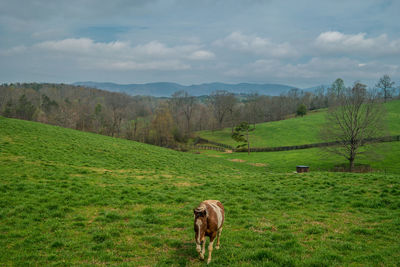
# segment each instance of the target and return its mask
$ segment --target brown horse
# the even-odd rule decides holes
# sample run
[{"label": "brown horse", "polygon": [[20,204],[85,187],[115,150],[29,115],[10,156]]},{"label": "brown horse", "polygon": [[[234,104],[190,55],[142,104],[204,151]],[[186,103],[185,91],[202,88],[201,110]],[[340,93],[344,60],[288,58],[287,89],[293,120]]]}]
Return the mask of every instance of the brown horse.
[{"label": "brown horse", "polygon": [[201,260],[204,260],[205,248],[205,236],[209,236],[210,242],[208,248],[209,255],[208,256],[207,264],[209,264],[211,260],[211,256],[213,248],[213,242],[216,236],[217,238],[217,242],[216,249],[219,249],[220,243],[220,237],[224,220],[224,207],[219,200],[206,200],[202,202],[198,207],[194,209],[194,226],[196,245],[196,249],[199,254]]}]

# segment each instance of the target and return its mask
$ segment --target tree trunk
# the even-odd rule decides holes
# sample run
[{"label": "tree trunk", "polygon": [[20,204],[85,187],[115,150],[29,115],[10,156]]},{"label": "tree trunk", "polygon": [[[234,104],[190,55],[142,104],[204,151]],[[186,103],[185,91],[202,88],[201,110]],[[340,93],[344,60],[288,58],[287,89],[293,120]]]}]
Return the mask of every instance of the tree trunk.
[{"label": "tree trunk", "polygon": [[136,140],[136,136],[137,128],[137,120],[136,122],[135,120],[134,125],[133,140],[137,141]]},{"label": "tree trunk", "polygon": [[222,116],[219,120],[219,129],[222,129],[223,119],[223,118]]},{"label": "tree trunk", "polygon": [[353,172],[354,166],[354,157],[353,157],[349,159],[349,171],[352,172]]},{"label": "tree trunk", "polygon": [[352,137],[350,142],[351,146],[350,147],[349,164],[349,171],[352,172],[353,172],[354,168],[354,162],[356,155],[357,147],[357,143],[353,137]]},{"label": "tree trunk", "polygon": [[247,138],[248,152],[248,156],[250,154],[250,150],[249,137],[248,129],[246,130]]},{"label": "tree trunk", "polygon": [[233,134],[235,125],[233,115],[233,111],[231,108],[230,112],[231,124],[231,134]]},{"label": "tree trunk", "polygon": [[191,131],[190,122],[190,118],[187,118],[187,136],[189,136]]}]

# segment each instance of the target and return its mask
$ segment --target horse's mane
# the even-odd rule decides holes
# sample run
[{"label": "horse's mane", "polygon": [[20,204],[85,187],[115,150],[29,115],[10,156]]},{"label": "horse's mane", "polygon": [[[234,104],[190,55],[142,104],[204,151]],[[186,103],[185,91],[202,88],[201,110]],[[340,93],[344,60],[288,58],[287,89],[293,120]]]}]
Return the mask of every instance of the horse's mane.
[{"label": "horse's mane", "polygon": [[201,212],[206,210],[206,205],[204,203],[200,203],[200,205],[196,208],[195,209],[196,212]]}]

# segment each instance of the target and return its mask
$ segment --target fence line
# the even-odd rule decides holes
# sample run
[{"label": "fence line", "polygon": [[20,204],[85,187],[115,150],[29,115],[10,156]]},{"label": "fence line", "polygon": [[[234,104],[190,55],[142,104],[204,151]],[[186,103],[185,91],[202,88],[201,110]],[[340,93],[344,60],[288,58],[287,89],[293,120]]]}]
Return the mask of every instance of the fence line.
[{"label": "fence line", "polygon": [[220,147],[231,150],[234,150],[234,147],[231,146],[226,144],[216,142],[199,137],[197,137],[194,142],[195,145],[200,144],[212,144],[217,146]]},{"label": "fence line", "polygon": [[192,145],[192,149],[196,149],[211,150],[225,152],[225,148],[213,146],[201,145]]},{"label": "fence line", "polygon": [[[265,152],[286,151],[292,150],[305,149],[319,147],[325,147],[338,145],[342,142],[336,141],[332,142],[327,142],[308,144],[292,146],[270,147],[256,147],[250,148],[250,152]],[[198,137],[195,142],[196,145],[194,147],[203,147],[201,149],[207,149],[219,151],[225,151],[225,149],[229,149],[235,152],[247,152],[247,149],[242,149],[238,150],[228,145],[215,142],[205,139]],[[396,135],[394,136],[389,136],[374,138],[363,139],[363,143],[387,142],[400,141],[400,135]],[[219,147],[214,147],[203,145],[197,145],[199,143],[207,143],[215,145]]]}]

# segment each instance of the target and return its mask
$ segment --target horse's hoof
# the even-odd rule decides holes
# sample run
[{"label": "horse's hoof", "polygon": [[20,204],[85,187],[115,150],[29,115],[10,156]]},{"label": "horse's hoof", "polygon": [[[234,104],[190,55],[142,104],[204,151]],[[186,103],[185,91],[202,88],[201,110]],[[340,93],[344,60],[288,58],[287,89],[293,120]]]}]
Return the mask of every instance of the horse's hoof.
[{"label": "horse's hoof", "polygon": [[210,258],[207,262],[207,264],[210,264],[211,260]]},{"label": "horse's hoof", "polygon": [[201,261],[204,261],[204,256],[201,256],[199,257]]},{"label": "horse's hoof", "polygon": [[220,248],[220,246],[216,246],[216,249],[219,250]]}]

